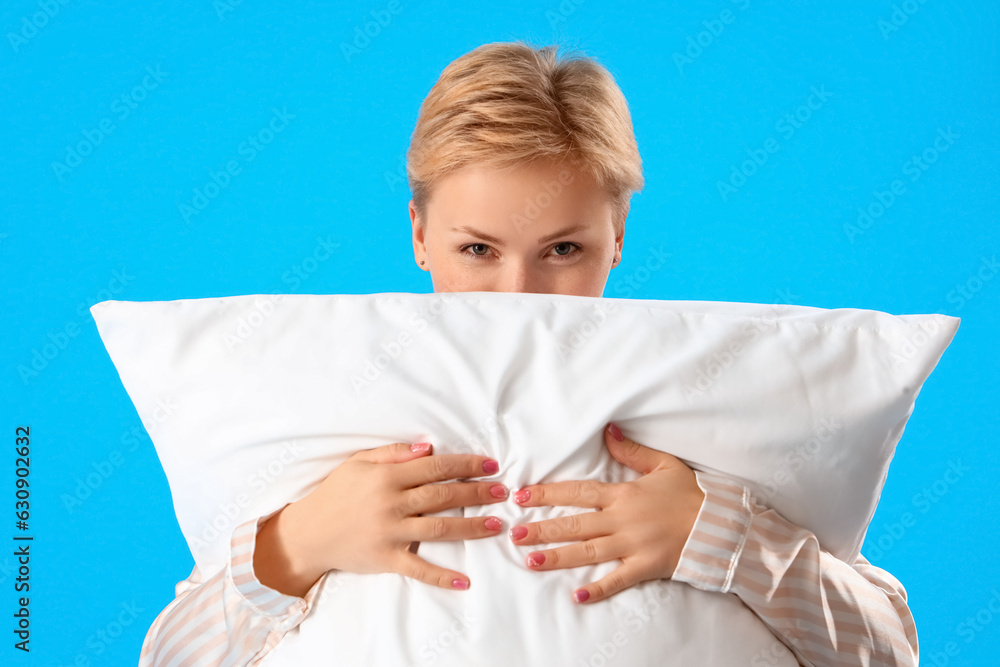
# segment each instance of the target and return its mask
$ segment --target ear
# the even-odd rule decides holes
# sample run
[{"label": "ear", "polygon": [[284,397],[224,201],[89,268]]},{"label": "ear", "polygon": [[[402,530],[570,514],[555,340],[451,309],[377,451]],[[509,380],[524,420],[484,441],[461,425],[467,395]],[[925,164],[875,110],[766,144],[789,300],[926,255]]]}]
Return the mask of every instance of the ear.
[{"label": "ear", "polygon": [[[412,198],[409,203],[409,214],[411,221],[413,246],[415,261],[422,270],[429,271],[429,267],[426,264],[426,259],[427,255],[424,240],[424,232],[420,225],[420,221],[416,207]],[[421,260],[425,262],[424,265],[420,265]]]},{"label": "ear", "polygon": [[625,228],[625,223],[627,219],[630,208],[630,199],[626,204],[626,205],[622,219],[621,230],[620,234],[615,238],[616,249],[618,257],[622,257],[622,252]]}]

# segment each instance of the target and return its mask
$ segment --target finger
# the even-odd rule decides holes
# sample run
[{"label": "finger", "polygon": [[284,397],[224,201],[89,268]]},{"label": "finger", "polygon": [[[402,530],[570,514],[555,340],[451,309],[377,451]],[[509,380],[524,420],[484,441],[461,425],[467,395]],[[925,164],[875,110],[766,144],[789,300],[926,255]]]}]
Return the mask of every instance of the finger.
[{"label": "finger", "polygon": [[499,469],[499,465],[494,459],[484,456],[464,454],[442,454],[415,459],[406,466],[400,466],[396,479],[403,488],[410,488],[425,484],[459,478],[474,477],[496,474]]},{"label": "finger", "polygon": [[402,521],[402,529],[407,537],[417,542],[432,541],[455,541],[488,537],[499,534],[503,529],[503,521],[496,516],[470,518],[444,517],[411,517]]},{"label": "finger", "polygon": [[426,484],[404,491],[403,502],[409,514],[434,513],[447,509],[475,505],[491,504],[504,501],[509,496],[509,489],[500,482],[452,482]]},{"label": "finger", "polygon": [[526,554],[525,563],[531,570],[547,570],[571,568],[584,565],[595,564],[619,558],[625,555],[622,541],[611,536],[605,536],[554,549],[533,551]]},{"label": "finger", "polygon": [[590,540],[612,534],[618,526],[614,525],[614,518],[603,512],[583,512],[578,514],[526,524],[518,524],[512,527],[508,535],[516,545],[528,545],[575,541]]},{"label": "finger", "polygon": [[605,442],[609,451],[616,460],[630,468],[644,474],[679,460],[670,454],[644,446],[626,437],[617,429],[617,433],[624,439],[620,441],[615,437],[616,426],[610,422],[604,431]]},{"label": "finger", "polygon": [[574,591],[573,596],[575,601],[588,604],[606,599],[640,582],[645,580],[640,567],[626,562],[624,564],[596,582],[589,584]]},{"label": "finger", "polygon": [[[513,496],[520,506],[529,507],[544,505],[573,506],[588,508],[603,508],[610,504],[613,496],[615,484],[591,480],[571,480],[523,487]],[[526,494],[527,500],[521,500]]]},{"label": "finger", "polygon": [[400,463],[431,454],[433,450],[431,443],[405,443],[399,442],[375,448],[357,451],[352,457],[356,460],[374,463]]},{"label": "finger", "polygon": [[469,579],[457,571],[444,568],[430,563],[418,556],[408,551],[404,551],[400,555],[396,571],[403,575],[433,586],[454,590],[463,590],[468,588],[470,584]]}]

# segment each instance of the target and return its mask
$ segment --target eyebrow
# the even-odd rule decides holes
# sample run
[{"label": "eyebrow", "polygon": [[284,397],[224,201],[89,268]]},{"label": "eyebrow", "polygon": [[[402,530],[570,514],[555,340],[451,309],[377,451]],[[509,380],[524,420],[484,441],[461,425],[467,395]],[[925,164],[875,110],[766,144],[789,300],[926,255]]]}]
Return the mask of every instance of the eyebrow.
[{"label": "eyebrow", "polygon": [[[471,235],[476,236],[499,246],[504,245],[501,240],[493,236],[467,226],[461,226],[459,227],[452,227],[452,231],[463,231]],[[544,243],[559,237],[586,228],[581,224],[575,224],[562,229],[538,239],[538,243]]]}]

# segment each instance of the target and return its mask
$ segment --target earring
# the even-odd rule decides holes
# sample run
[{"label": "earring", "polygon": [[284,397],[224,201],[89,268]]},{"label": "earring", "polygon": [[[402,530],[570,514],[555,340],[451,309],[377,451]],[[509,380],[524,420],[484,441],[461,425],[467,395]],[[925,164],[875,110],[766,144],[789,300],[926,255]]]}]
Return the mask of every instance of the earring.
[{"label": "earring", "polygon": [[420,262],[420,265],[424,265],[425,262],[422,259]]}]

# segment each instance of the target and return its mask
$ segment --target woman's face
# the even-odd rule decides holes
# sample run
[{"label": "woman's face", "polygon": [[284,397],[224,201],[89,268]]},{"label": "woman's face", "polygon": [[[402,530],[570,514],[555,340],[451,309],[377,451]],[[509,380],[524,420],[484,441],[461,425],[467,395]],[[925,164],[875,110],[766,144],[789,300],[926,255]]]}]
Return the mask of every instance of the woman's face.
[{"label": "woman's face", "polygon": [[493,167],[470,166],[459,169],[437,182],[426,205],[426,226],[422,230],[412,199],[409,206],[416,262],[431,273],[434,292],[492,291],[546,293],[601,297],[613,262],[620,258],[623,236],[615,237],[610,199],[585,172],[573,170],[568,165],[549,161],[511,170],[500,170]]}]

